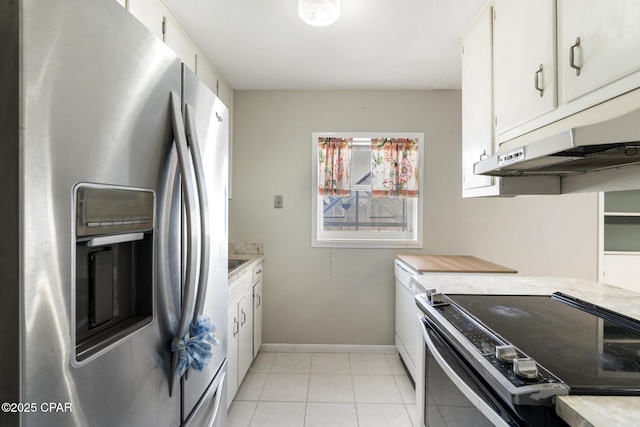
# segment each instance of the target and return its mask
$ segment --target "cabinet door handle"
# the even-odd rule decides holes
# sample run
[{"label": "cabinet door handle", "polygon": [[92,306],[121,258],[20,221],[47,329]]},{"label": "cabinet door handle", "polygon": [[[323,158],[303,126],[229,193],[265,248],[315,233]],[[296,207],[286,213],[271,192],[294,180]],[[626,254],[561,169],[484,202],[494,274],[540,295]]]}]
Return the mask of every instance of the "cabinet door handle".
[{"label": "cabinet door handle", "polygon": [[261,298],[259,294],[256,294],[258,301],[256,307],[257,308],[259,308],[261,304]]},{"label": "cabinet door handle", "polygon": [[534,77],[534,85],[535,89],[539,92],[540,97],[542,97],[544,92],[544,90],[541,84],[540,83],[542,75],[543,70],[543,66],[541,63],[539,69],[535,72]]},{"label": "cabinet door handle", "polygon": [[577,36],[575,44],[570,47],[569,58],[570,67],[576,70],[576,76],[579,76],[580,74],[581,67],[575,64],[575,49],[579,48],[580,44],[580,38],[578,37]]},{"label": "cabinet door handle", "polygon": [[239,329],[239,324],[237,318],[234,317],[234,321],[233,319],[234,324],[233,335],[234,337],[238,335]]},{"label": "cabinet door handle", "polygon": [[244,325],[246,322],[246,314],[243,309],[242,311],[241,309],[241,321],[240,326],[244,326]]}]

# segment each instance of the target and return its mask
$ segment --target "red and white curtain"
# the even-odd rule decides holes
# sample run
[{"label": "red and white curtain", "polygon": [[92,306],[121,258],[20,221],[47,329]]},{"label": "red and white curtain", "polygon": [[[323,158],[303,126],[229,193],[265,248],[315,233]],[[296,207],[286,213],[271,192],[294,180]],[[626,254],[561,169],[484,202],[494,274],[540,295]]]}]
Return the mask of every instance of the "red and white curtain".
[{"label": "red and white curtain", "polygon": [[334,196],[349,196],[350,192],[351,180],[352,138],[342,138],[320,137],[318,140],[318,151],[319,195]]},{"label": "red and white curtain", "polygon": [[410,138],[376,138],[371,140],[371,154],[372,160],[371,165],[372,191],[373,197],[417,197],[419,190],[418,140]]}]

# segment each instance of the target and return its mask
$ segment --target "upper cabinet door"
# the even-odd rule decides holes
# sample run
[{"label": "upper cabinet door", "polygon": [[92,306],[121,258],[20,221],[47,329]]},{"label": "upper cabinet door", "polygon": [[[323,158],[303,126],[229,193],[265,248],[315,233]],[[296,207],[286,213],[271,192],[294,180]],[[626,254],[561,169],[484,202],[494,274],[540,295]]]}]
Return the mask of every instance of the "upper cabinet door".
[{"label": "upper cabinet door", "polygon": [[555,109],[557,105],[556,51],[556,37],[555,0],[496,0],[494,7],[494,95],[496,119],[496,129],[498,133],[503,132]]},{"label": "upper cabinet door", "polygon": [[193,42],[177,21],[172,16],[168,15],[165,16],[164,35],[163,39],[167,46],[168,46],[180,57],[183,62],[191,71],[195,72],[196,68],[196,61],[197,51]]},{"label": "upper cabinet door", "polygon": [[[558,38],[559,77],[561,82],[561,102],[568,102],[640,70],[640,0],[558,0]],[[628,90],[638,87],[635,82]]]},{"label": "upper cabinet door", "polygon": [[462,164],[463,196],[469,196],[468,191],[479,188],[493,186],[495,178],[489,176],[475,175],[473,171],[474,165],[484,156],[492,156],[494,151],[492,63],[492,9],[489,7],[483,12],[462,36]]},{"label": "upper cabinet door", "polygon": [[164,8],[157,0],[128,0],[128,11],[142,23],[158,38],[162,40],[163,38],[163,19],[166,13]]}]

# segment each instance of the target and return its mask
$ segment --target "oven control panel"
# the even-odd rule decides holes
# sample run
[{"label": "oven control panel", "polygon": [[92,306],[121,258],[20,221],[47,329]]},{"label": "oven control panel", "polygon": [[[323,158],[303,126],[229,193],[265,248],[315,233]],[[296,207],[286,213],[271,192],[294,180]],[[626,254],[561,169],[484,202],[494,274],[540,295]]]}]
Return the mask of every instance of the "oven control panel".
[{"label": "oven control panel", "polygon": [[529,386],[534,384],[555,383],[563,383],[561,381],[517,348],[483,325],[455,304],[450,302],[445,295],[443,301],[437,300],[434,304],[429,303],[433,310],[437,311],[444,320],[465,338],[471,345],[485,360],[499,371],[501,375],[513,385],[517,387]]}]

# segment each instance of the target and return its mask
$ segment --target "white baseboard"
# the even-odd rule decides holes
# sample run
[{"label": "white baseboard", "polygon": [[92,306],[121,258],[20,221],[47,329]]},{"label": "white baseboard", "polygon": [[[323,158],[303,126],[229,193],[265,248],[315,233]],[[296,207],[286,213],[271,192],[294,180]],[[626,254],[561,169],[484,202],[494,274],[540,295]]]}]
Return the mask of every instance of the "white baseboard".
[{"label": "white baseboard", "polygon": [[276,343],[263,343],[259,350],[263,352],[283,352],[306,353],[373,353],[388,354],[399,353],[395,345],[352,345],[330,344],[298,344]]}]

